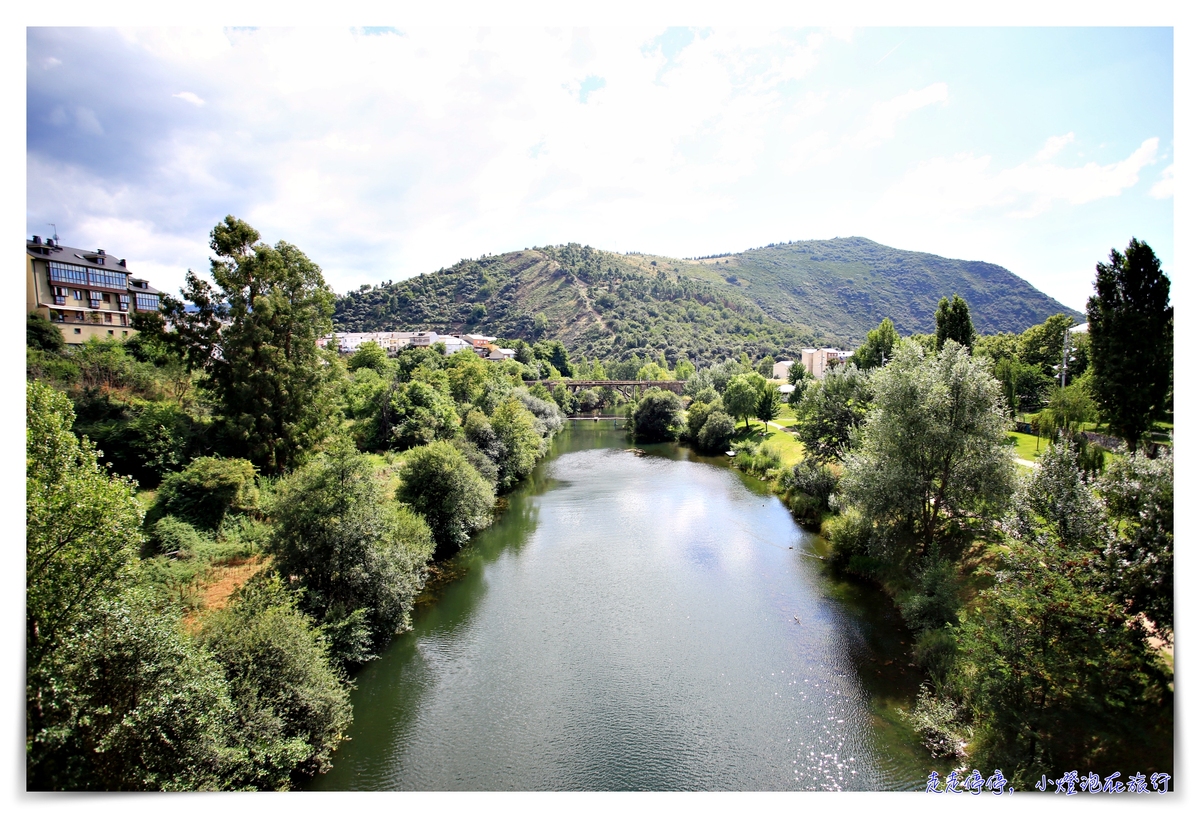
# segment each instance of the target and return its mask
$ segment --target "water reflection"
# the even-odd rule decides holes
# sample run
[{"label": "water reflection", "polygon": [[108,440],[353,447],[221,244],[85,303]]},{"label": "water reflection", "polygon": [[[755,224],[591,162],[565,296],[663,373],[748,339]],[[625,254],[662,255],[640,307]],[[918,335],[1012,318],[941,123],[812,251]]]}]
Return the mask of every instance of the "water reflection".
[{"label": "water reflection", "polygon": [[906,633],[890,603],[878,592],[829,577],[816,537],[801,530],[762,483],[728,469],[723,458],[702,458],[679,446],[644,446],[645,457],[635,457],[619,432],[584,427],[559,435],[554,450],[526,484],[509,496],[507,511],[444,569],[454,578],[435,586],[415,616],[415,627],[358,676],[352,740],[336,753],[334,771],[313,781],[314,789],[544,790],[551,789],[628,790],[906,789],[922,785],[927,764],[910,731],[895,723],[894,706],[910,702],[918,678],[903,658]]}]

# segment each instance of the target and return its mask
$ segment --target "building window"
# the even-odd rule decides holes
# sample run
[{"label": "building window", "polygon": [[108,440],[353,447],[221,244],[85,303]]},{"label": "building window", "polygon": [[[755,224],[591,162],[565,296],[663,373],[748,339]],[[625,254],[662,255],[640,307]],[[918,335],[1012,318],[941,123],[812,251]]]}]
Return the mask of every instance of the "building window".
[{"label": "building window", "polygon": [[53,261],[48,262],[49,270],[49,278],[51,282],[84,285],[88,285],[88,269],[82,266]]},{"label": "building window", "polygon": [[144,311],[157,311],[159,308],[159,303],[158,296],[154,294],[135,293],[135,303],[137,310]]},{"label": "building window", "polygon": [[112,336],[114,335],[114,331],[110,329],[110,330],[107,331],[107,335]]},{"label": "building window", "polygon": [[128,336],[128,331],[123,331],[122,334],[122,336]]},{"label": "building window", "polygon": [[119,305],[119,309],[126,312],[129,308],[129,296],[126,294],[122,294],[118,296]]},{"label": "building window", "polygon": [[121,326],[128,326],[128,317],[124,314],[120,314],[120,322]]},{"label": "building window", "polygon": [[102,294],[102,300],[106,303],[111,304],[111,294],[106,292]]},{"label": "building window", "polygon": [[75,314],[75,320],[82,323],[85,319],[85,314],[81,311],[77,311]]},{"label": "building window", "polygon": [[100,302],[103,294],[99,291],[89,291],[89,306],[94,309],[99,308]]},{"label": "building window", "polygon": [[50,313],[50,320],[56,322],[60,322],[60,323],[65,321],[65,316],[62,312],[51,310]]},{"label": "building window", "polygon": [[74,329],[74,334],[78,335],[81,334],[81,329],[77,327],[75,328]]},{"label": "building window", "polygon": [[[104,315],[104,322],[108,324],[112,324],[112,314],[105,312]],[[111,335],[111,330],[110,333]]]},{"label": "building window", "polygon": [[74,299],[78,301],[83,300],[83,294],[82,290],[77,289],[73,291]]},{"label": "building window", "polygon": [[55,286],[52,289],[54,304],[60,306],[64,306],[66,302],[67,289],[65,288]]}]

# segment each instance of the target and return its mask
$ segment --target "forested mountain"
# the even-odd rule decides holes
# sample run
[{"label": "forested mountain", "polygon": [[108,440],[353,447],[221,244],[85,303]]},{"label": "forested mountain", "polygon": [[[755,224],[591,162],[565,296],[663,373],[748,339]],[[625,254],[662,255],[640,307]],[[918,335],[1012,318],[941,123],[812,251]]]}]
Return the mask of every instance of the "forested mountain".
[{"label": "forested mountain", "polygon": [[893,249],[859,237],[772,245],[732,255],[690,260],[636,253],[617,254],[575,244],[532,249],[462,261],[450,268],[374,288],[368,285],[337,300],[334,322],[339,331],[411,330],[474,331],[506,338],[557,338],[581,355],[606,359],[664,352],[669,361],[686,356],[698,364],[746,353],[753,359],[796,354],[801,346],[856,346],[883,317],[891,317],[900,333],[932,332],[937,301],[956,292],[969,302],[976,329],[981,333],[1018,332],[1059,312],[1082,318],[1000,266]]}]

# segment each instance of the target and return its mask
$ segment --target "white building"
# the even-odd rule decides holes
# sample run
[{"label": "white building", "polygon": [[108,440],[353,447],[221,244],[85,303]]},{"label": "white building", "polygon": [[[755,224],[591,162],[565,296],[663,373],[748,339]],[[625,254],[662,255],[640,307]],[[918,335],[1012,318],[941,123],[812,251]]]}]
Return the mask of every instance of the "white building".
[{"label": "white building", "polygon": [[773,365],[772,372],[774,379],[787,380],[789,371],[794,362],[791,360],[778,361]]}]

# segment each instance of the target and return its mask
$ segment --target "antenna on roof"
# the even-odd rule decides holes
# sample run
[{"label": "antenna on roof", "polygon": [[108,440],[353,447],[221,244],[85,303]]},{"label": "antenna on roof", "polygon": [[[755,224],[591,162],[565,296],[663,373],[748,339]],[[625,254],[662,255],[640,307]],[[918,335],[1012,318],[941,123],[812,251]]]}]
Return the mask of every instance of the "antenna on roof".
[{"label": "antenna on roof", "polygon": [[53,229],[54,227],[54,232],[52,237],[57,244],[59,238],[56,229],[56,225],[52,223],[48,223]]}]

